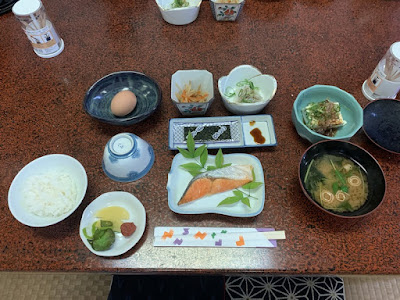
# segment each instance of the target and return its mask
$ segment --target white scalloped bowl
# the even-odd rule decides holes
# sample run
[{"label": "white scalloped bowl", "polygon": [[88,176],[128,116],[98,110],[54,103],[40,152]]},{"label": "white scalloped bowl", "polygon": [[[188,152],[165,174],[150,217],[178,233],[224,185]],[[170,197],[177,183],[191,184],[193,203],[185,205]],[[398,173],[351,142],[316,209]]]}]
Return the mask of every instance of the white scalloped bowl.
[{"label": "white scalloped bowl", "polygon": [[178,8],[171,9],[170,7],[173,1],[174,0],[156,0],[156,2],[163,18],[166,22],[175,25],[186,25],[196,20],[199,13],[200,7],[202,0],[188,0],[190,6],[186,7]]},{"label": "white scalloped bowl", "polygon": [[[277,82],[275,78],[271,75],[258,75],[251,80],[260,88],[261,93],[264,97],[264,101],[257,102],[253,103],[239,103],[233,102],[225,95],[227,76],[221,77],[218,81],[218,87],[223,103],[227,110],[234,114],[241,115],[255,114],[259,113],[264,109],[274,96],[276,92],[277,88]],[[242,80],[246,78],[240,79]]]}]

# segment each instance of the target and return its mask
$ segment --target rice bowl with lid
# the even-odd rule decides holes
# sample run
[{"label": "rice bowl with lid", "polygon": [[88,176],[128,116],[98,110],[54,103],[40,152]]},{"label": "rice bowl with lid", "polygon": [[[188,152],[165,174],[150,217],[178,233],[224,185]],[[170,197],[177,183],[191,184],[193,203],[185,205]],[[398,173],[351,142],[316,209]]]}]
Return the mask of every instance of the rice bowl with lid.
[{"label": "rice bowl with lid", "polygon": [[73,213],[81,203],[85,195],[87,187],[87,176],[84,168],[75,158],[62,154],[51,154],[36,159],[28,164],[18,172],[11,184],[8,195],[8,202],[9,208],[14,217],[20,222],[31,227],[43,227],[55,224],[63,220]]}]

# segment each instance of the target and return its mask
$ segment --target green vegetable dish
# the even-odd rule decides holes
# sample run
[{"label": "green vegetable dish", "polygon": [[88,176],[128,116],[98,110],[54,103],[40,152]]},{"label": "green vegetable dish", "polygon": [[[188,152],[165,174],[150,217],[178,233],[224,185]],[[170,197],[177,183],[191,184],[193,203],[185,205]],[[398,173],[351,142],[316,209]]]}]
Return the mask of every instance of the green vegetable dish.
[{"label": "green vegetable dish", "polygon": [[343,119],[341,112],[341,108],[339,102],[332,102],[327,99],[320,102],[312,102],[302,109],[302,113],[304,122],[307,127],[316,132],[323,135],[328,136],[335,136],[337,129],[345,125],[347,123]]},{"label": "green vegetable dish", "polygon": [[311,161],[308,167],[304,180],[306,190],[311,194],[313,199],[325,208],[337,212],[351,212],[357,210],[366,202],[368,195],[368,184],[366,174],[359,166],[349,159],[339,156],[325,154]]},{"label": "green vegetable dish", "polygon": [[256,87],[253,82],[247,79],[246,79],[237,83],[235,88],[229,87],[227,87],[225,95],[230,98],[232,102],[245,103],[252,103],[259,102],[263,100],[263,98],[260,92],[259,87]]},{"label": "green vegetable dish", "polygon": [[185,0],[174,0],[171,5],[172,8],[178,8],[187,7],[189,6],[189,2]]},{"label": "green vegetable dish", "polygon": [[109,221],[99,220],[101,221],[95,221],[92,225],[92,237],[87,234],[86,228],[83,228],[83,233],[86,238],[89,242],[95,251],[104,251],[109,250],[115,241],[115,234],[112,229],[113,223]]}]

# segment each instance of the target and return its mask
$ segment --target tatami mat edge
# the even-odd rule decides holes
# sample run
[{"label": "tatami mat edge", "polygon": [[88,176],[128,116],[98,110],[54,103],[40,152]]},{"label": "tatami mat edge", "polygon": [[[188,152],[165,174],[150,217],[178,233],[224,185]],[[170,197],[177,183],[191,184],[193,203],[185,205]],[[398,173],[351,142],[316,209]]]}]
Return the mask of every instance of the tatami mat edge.
[{"label": "tatami mat edge", "polygon": [[[50,273],[0,272],[0,299],[19,299],[23,300],[27,299],[34,300],[38,299],[42,300],[51,299],[107,299],[112,279],[112,275],[108,274],[86,273]],[[340,276],[344,279],[346,300],[400,300],[400,276],[380,276]]]},{"label": "tatami mat edge", "polygon": [[97,274],[67,273],[31,273],[9,272],[0,272],[0,299],[36,300],[57,299],[107,299],[112,279],[112,275],[108,274]]}]

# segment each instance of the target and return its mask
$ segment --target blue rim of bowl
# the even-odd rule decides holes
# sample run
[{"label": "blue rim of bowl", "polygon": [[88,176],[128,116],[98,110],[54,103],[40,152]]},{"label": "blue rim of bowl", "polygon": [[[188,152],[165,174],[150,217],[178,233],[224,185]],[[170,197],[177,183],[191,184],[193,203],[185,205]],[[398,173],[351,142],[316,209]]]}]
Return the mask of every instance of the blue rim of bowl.
[{"label": "blue rim of bowl", "polygon": [[[156,81],[151,77],[143,73],[134,71],[121,71],[117,72],[113,72],[103,77],[98,80],[93,84],[91,86],[86,93],[84,99],[83,104],[85,112],[90,116],[98,120],[109,124],[116,125],[131,125],[142,121],[148,117],[155,112],[158,108],[161,102],[162,96],[162,92],[160,87]],[[153,109],[149,111],[143,115],[132,117],[124,117],[118,118],[118,122],[114,122],[113,120],[103,118],[90,114],[87,108],[86,104],[86,100],[91,92],[96,86],[98,83],[107,78],[115,76],[121,74],[133,74],[142,76],[148,78],[155,86],[159,95],[157,98],[157,102]]]},{"label": "blue rim of bowl", "polygon": [[318,133],[314,131],[309,128],[302,122],[299,120],[303,120],[302,116],[299,116],[298,113],[297,109],[295,109],[295,104],[297,104],[298,100],[302,94],[303,94],[310,90],[310,89],[319,87],[322,88],[328,87],[336,90],[347,95],[358,104],[359,108],[359,113],[361,113],[361,117],[363,117],[363,109],[353,95],[335,86],[327,85],[314,85],[303,90],[299,93],[294,102],[293,107],[296,118],[299,122],[298,121],[300,127],[304,128],[310,133],[325,140],[333,140],[338,141],[336,140],[350,139],[355,134],[359,131],[363,124],[363,122],[360,123],[359,126],[350,133],[346,135],[338,137],[333,136],[333,137],[326,136]]},{"label": "blue rim of bowl", "polygon": [[[371,142],[372,142],[377,146],[382,149],[394,154],[399,155],[400,153],[389,149],[379,144],[369,135],[365,129],[365,125],[363,121],[363,130],[365,134]],[[387,101],[396,101],[400,103],[400,99],[384,98],[380,99],[378,99],[368,103],[364,108],[363,111],[363,115],[366,110],[368,106],[373,105],[377,101],[382,101],[380,100]]]},{"label": "blue rim of bowl", "polygon": [[[305,150],[301,156],[300,161],[298,165],[298,179],[302,190],[307,199],[311,202],[317,207],[327,213],[333,216],[347,219],[351,219],[364,217],[370,214],[375,211],[381,206],[384,201],[386,194],[387,189],[387,185],[386,178],[381,166],[378,162],[368,151],[361,147],[357,145],[346,140],[342,140],[323,140],[315,143],[311,145]],[[380,202],[375,208],[368,212],[364,214],[360,215],[351,215],[353,216],[342,215],[325,208],[314,200],[309,194],[303,185],[301,178],[300,169],[303,158],[310,149],[314,147],[318,144],[325,143],[329,143],[331,142],[341,142],[349,144],[361,150],[367,154],[376,164],[379,168],[382,174],[384,181],[385,186],[384,189],[384,193]]]}]

